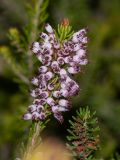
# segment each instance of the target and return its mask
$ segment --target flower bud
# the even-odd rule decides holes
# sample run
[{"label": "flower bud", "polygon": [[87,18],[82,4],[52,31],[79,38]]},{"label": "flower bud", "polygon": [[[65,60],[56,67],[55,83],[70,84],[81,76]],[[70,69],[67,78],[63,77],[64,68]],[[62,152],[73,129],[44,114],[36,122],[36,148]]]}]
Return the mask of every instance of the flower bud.
[{"label": "flower bud", "polygon": [[39,42],[34,42],[33,44],[32,42],[32,47],[31,48],[34,54],[35,53],[36,54],[37,53],[41,50],[40,47]]},{"label": "flower bud", "polygon": [[54,42],[54,45],[53,45],[55,49],[59,49],[60,48],[60,44],[58,42]]},{"label": "flower bud", "polygon": [[45,113],[41,112],[39,115],[40,120],[44,120],[46,116],[45,117]]},{"label": "flower bud", "polygon": [[31,81],[31,83],[37,86],[38,86],[38,78],[34,77]]},{"label": "flower bud", "polygon": [[39,69],[39,73],[46,73],[47,71],[47,67],[45,66],[41,66]]},{"label": "flower bud", "polygon": [[52,47],[51,43],[47,41],[43,43],[45,44],[42,46],[46,49],[50,50]]},{"label": "flower bud", "polygon": [[47,25],[46,23],[45,28],[48,33],[53,33],[53,31],[52,27],[48,24]]},{"label": "flower bud", "polygon": [[78,55],[74,55],[76,56],[73,56],[73,61],[77,63],[79,63],[81,59],[82,58]]},{"label": "flower bud", "polygon": [[48,49],[46,47],[42,53],[43,57],[45,55],[50,55],[50,57],[53,53],[53,50],[52,49]]},{"label": "flower bud", "polygon": [[45,81],[42,81],[39,86],[40,89],[44,91],[47,89],[47,86]]},{"label": "flower bud", "polygon": [[40,36],[43,40],[48,41],[49,40],[49,36],[45,33],[43,31],[40,35]]},{"label": "flower bud", "polygon": [[65,89],[61,89],[60,91],[62,96],[66,98],[67,97],[69,96],[69,92]]},{"label": "flower bud", "polygon": [[69,104],[70,104],[68,100],[62,99],[60,100],[59,101],[59,105],[65,107],[69,106]]},{"label": "flower bud", "polygon": [[69,63],[73,61],[72,57],[69,56],[64,58],[65,63],[69,64]]},{"label": "flower bud", "polygon": [[62,106],[59,106],[58,108],[59,112],[63,112],[68,111],[68,109]]},{"label": "flower bud", "polygon": [[63,117],[60,112],[56,112],[55,114],[54,112],[54,117],[61,123],[63,123],[64,120]]},{"label": "flower bud", "polygon": [[55,84],[51,82],[52,83],[48,84],[48,90],[51,91],[54,89]]},{"label": "flower bud", "polygon": [[88,38],[86,37],[85,36],[82,40],[83,45],[84,44],[88,43]]},{"label": "flower bud", "polygon": [[73,85],[69,93],[70,96],[74,96],[78,94],[79,90],[80,90],[78,85],[74,85],[74,87]]},{"label": "flower bud", "polygon": [[45,75],[45,80],[48,81],[53,78],[54,74],[53,73],[49,71],[49,73],[48,71]]},{"label": "flower bud", "polygon": [[46,104],[46,99],[35,99],[33,102],[33,104],[39,105],[43,105]]},{"label": "flower bud", "polygon": [[44,108],[42,105],[38,105],[37,108],[37,112],[40,113],[42,113],[40,112],[45,109]]},{"label": "flower bud", "polygon": [[88,62],[88,60],[86,59],[84,59],[80,61],[79,64],[82,65],[86,65]]},{"label": "flower bud", "polygon": [[30,94],[31,94],[32,97],[36,97],[39,96],[39,95],[41,91],[40,89],[34,89],[36,90],[32,90]]},{"label": "flower bud", "polygon": [[53,113],[57,113],[58,111],[58,105],[54,106],[52,106],[52,111]]},{"label": "flower bud", "polygon": [[78,44],[74,44],[74,49],[72,50],[77,51],[80,49],[80,44],[76,43]]},{"label": "flower bud", "polygon": [[38,120],[39,116],[39,113],[35,111],[35,112],[32,113],[32,119],[34,120]]},{"label": "flower bud", "polygon": [[68,71],[70,74],[75,74],[79,72],[80,70],[79,66],[72,66],[74,67],[70,67],[69,66]]},{"label": "flower bud", "polygon": [[77,37],[79,33],[80,32],[77,32],[73,34],[72,42],[73,41],[75,43],[79,42],[78,37]]},{"label": "flower bud", "polygon": [[47,101],[47,102],[50,106],[54,106],[55,104],[55,102],[53,98],[49,97],[48,97],[46,101]]},{"label": "flower bud", "polygon": [[32,112],[36,111],[37,108],[36,105],[30,105],[28,108],[29,113],[30,112]]},{"label": "flower bud", "polygon": [[49,93],[47,91],[43,91],[42,93],[41,91],[40,98],[45,99],[49,96]]},{"label": "flower bud", "polygon": [[55,98],[59,98],[61,96],[61,92],[59,91],[55,91],[54,90],[53,95]]},{"label": "flower bud", "polygon": [[63,75],[67,75],[67,71],[65,69],[61,69],[60,72],[61,77]]},{"label": "flower bud", "polygon": [[50,60],[51,62],[52,58],[50,55],[45,55],[42,59],[42,64],[48,66],[50,65]]},{"label": "flower bud", "polygon": [[83,49],[81,49],[77,51],[76,54],[77,55],[80,57],[86,56],[85,55],[86,51]]},{"label": "flower bud", "polygon": [[59,66],[58,62],[57,61],[53,61],[51,65],[51,67],[55,73],[58,73],[60,69]]},{"label": "flower bud", "polygon": [[66,83],[62,82],[61,84],[61,88],[64,89],[66,89]]},{"label": "flower bud", "polygon": [[62,57],[58,57],[57,62],[59,63],[57,64],[63,65],[64,63],[64,58]]},{"label": "flower bud", "polygon": [[32,114],[28,113],[24,114],[23,118],[24,120],[28,120],[32,119]]}]

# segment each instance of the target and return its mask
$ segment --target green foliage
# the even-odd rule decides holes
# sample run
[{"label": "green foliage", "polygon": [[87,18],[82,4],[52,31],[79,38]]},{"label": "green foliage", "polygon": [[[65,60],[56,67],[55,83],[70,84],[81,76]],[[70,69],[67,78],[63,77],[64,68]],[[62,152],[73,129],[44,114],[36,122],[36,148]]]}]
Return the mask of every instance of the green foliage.
[{"label": "green foliage", "polygon": [[42,142],[41,133],[44,129],[49,121],[49,119],[45,120],[47,121],[41,122],[35,122],[33,123],[31,129],[30,127],[30,131],[28,137],[27,145],[26,146],[23,142],[22,146],[20,146],[20,153],[19,158],[22,160],[27,159],[24,157],[28,157],[28,154],[32,153],[34,149],[36,149],[41,143]]},{"label": "green foliage", "polygon": [[46,14],[46,9],[48,5],[48,0],[45,0],[43,3],[43,0],[35,0],[27,5],[27,12],[29,17],[28,24],[20,31],[16,28],[10,28],[9,30],[8,37],[10,42],[10,46],[1,46],[0,48],[0,52],[12,70],[12,71],[19,80],[20,83],[20,80],[23,84],[24,83],[29,86],[29,78],[31,78],[33,73],[34,68],[33,67],[35,61],[32,59],[34,59],[30,50],[29,47],[33,41],[35,41],[45,21],[48,16],[47,12]]},{"label": "green foliage", "polygon": [[71,126],[70,125],[70,129],[68,129],[69,134],[70,134],[67,138],[70,142],[70,144],[67,144],[68,148],[73,152],[73,156],[78,159],[81,160],[87,160],[91,159],[91,154],[98,149],[99,137],[99,129],[97,119],[93,116],[95,116],[95,112],[92,114],[88,108],[88,107],[84,108],[80,108],[80,109],[81,110],[77,111],[77,115],[75,118],[73,115],[73,121],[70,120],[69,122]]},{"label": "green foliage", "polygon": [[0,46],[0,53],[6,61],[7,63],[10,67],[10,68],[12,71],[17,77],[18,79],[19,77],[19,82],[21,79],[22,83],[24,83],[28,85],[29,83],[29,81],[27,77],[25,76],[23,71],[24,71],[20,64],[16,62],[15,57],[13,57],[11,52],[10,48],[6,46],[2,46],[1,48]]},{"label": "green foliage", "polygon": [[72,36],[74,32],[72,31],[72,27],[68,24],[69,25],[59,24],[58,25],[58,35],[57,35],[59,38],[60,42],[62,42],[64,40],[70,39]]},{"label": "green foliage", "polygon": [[[90,62],[85,72],[84,76],[76,77],[77,81],[80,82],[82,91],[80,95],[76,96],[73,100],[73,108],[78,108],[80,103],[83,106],[90,104],[92,110],[96,110],[99,119],[101,131],[101,149],[98,153],[98,157],[103,157],[101,160],[111,159],[110,156],[119,151],[120,141],[119,134],[120,136],[120,98],[119,94],[120,86],[120,58],[119,54],[120,46],[120,1],[118,0],[73,0],[75,1],[63,0],[58,1],[54,0],[51,0],[48,9],[48,14],[45,13],[46,17],[49,13],[49,20],[51,25],[58,24],[64,17],[68,17],[72,26],[74,26],[74,30],[78,30],[82,27],[88,26],[89,30],[89,39],[90,39],[88,52]],[[24,83],[28,90],[30,84],[22,81],[24,80],[19,77],[22,73],[29,82],[29,77],[32,77],[32,72],[28,68],[28,44],[31,44],[30,39],[33,15],[36,13],[34,8],[38,1],[34,0],[23,0],[25,1],[17,0],[1,0],[0,11],[1,14],[0,19],[0,43],[3,44],[0,58],[1,67],[0,68],[0,104],[1,108],[0,119],[0,126],[1,130],[0,137],[0,159],[6,160],[11,159],[14,150],[16,150],[16,139],[20,139],[22,137],[27,137],[28,130],[27,129],[30,123],[21,121],[21,116],[28,104],[28,95],[25,91],[25,87],[20,84],[21,88],[25,92],[21,93],[16,86],[11,79]],[[10,27],[14,29],[9,32],[10,36],[12,34],[11,40],[5,39],[6,32]],[[20,29],[26,25],[29,27],[29,31],[26,26],[25,29]],[[1,57],[3,57],[6,56],[4,62]],[[36,63],[34,57],[31,59]],[[42,29],[42,24],[38,31]],[[5,62],[9,64],[8,68]],[[28,5],[25,7],[26,1]],[[33,73],[34,71],[35,65],[33,68]],[[40,18],[40,22],[42,22]],[[15,35],[17,35],[17,39]]]},{"label": "green foliage", "polygon": [[[0,145],[1,145],[3,141],[7,147],[7,143],[13,143],[13,147],[11,150],[10,154],[12,155],[11,158],[12,160],[13,152],[19,152],[19,148],[18,151],[14,149],[14,146],[19,145],[20,141],[18,142],[22,137],[25,143],[27,139],[30,126],[30,123],[23,122],[21,118],[22,115],[25,111],[28,104],[31,99],[32,98],[28,96],[28,91],[31,87],[30,82],[30,80],[34,73],[36,66],[35,68],[36,63],[36,59],[33,57],[29,47],[30,46],[32,42],[36,40],[41,30],[48,15],[46,12],[49,0],[36,0],[32,1],[32,0],[27,3],[26,1],[26,9],[25,13],[27,13],[28,20],[24,27],[19,26],[19,29],[14,27],[10,28],[7,34],[7,36],[8,40],[6,45],[1,45],[0,48],[0,55],[3,59],[4,60],[4,64],[8,64],[6,75],[18,84],[20,89],[19,91],[19,95],[18,97],[16,92],[15,95],[11,95],[14,93],[11,93],[2,98],[1,102],[6,100],[7,98],[7,105],[3,104],[2,103],[3,108],[7,108],[6,112],[1,113],[0,117],[5,120],[1,120],[0,127],[4,128],[2,133],[1,131],[1,135],[2,139],[0,141]],[[0,159],[5,156],[3,152],[1,155]],[[43,128],[44,126],[45,125],[41,124],[40,128]],[[11,105],[13,107],[12,112],[10,109]],[[16,142],[16,135],[18,135],[17,140]],[[8,91],[9,89],[9,85],[7,89]],[[0,96],[1,94],[3,92],[0,92]],[[16,98],[12,98],[12,96],[14,97]],[[21,145],[20,148],[22,149]],[[36,137],[38,136],[37,134]]]}]

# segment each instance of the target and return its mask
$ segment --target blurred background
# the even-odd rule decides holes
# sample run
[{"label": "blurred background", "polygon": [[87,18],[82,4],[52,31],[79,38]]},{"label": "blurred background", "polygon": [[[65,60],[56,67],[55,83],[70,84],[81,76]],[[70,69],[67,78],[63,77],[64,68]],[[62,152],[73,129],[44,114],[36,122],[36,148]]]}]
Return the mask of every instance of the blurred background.
[{"label": "blurred background", "polygon": [[[48,17],[47,22],[49,22],[52,26],[56,27],[59,22],[65,17],[69,18],[70,23],[75,31],[87,26],[89,29],[89,43],[88,50],[89,64],[86,68],[82,74],[75,77],[77,82],[80,84],[81,90],[79,96],[73,98],[73,108],[71,112],[66,114],[65,122],[63,126],[62,126],[57,122],[53,119],[49,124],[45,132],[48,134],[54,134],[60,137],[64,140],[66,133],[66,128],[68,128],[68,119],[74,114],[76,109],[80,107],[89,106],[92,111],[96,111],[98,117],[101,130],[100,136],[101,140],[101,149],[98,153],[98,156],[102,157],[109,160],[110,156],[120,152],[120,0],[75,0],[71,1],[67,0],[50,0],[49,4],[47,8]],[[28,129],[30,125],[30,122],[24,122],[21,118],[22,113],[26,108],[29,103],[28,99],[29,95],[28,87],[25,92],[21,88],[20,84],[15,81],[15,78],[9,66],[0,54],[0,160],[12,160],[14,156],[16,151],[20,149],[19,145],[21,141],[25,139],[28,134]],[[20,31],[28,23],[29,19],[28,15],[26,13],[26,4],[31,2],[27,0],[22,1],[20,0],[0,0],[0,46],[6,45],[10,45],[7,35],[9,28],[17,27]]]}]

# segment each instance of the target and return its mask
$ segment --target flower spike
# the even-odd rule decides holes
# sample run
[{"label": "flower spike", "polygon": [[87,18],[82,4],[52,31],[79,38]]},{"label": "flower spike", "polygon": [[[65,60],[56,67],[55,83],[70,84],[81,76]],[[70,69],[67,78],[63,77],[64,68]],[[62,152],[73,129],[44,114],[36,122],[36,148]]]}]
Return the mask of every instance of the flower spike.
[{"label": "flower spike", "polygon": [[79,31],[75,33],[71,32],[71,27],[69,26],[69,22],[66,18],[62,24],[58,26],[58,36],[52,27],[48,24],[45,25],[45,30],[48,32],[46,33],[41,32],[40,37],[41,41],[39,42],[33,42],[31,46],[31,50],[42,64],[43,65],[39,67],[38,72],[38,76],[34,77],[32,80],[32,84],[36,86],[36,89],[35,89],[31,91],[31,95],[34,99],[33,104],[28,107],[28,111],[27,112],[23,117],[24,120],[28,120],[31,119],[36,121],[40,120],[44,120],[48,113],[53,113],[54,117],[59,121],[60,121],[62,124],[63,120],[62,112],[69,111],[71,107],[70,97],[77,95],[79,91],[79,87],[77,83],[71,78],[71,75],[77,74],[81,71],[81,67],[82,65],[86,65],[88,61],[86,58],[86,45],[88,40],[87,39],[86,33],[87,33],[86,29],[82,29]]}]

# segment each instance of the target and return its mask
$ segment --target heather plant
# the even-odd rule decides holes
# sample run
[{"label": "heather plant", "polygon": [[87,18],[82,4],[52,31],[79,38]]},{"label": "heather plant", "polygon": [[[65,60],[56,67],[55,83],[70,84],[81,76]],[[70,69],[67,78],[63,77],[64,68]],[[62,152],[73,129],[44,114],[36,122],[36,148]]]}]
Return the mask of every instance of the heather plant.
[{"label": "heather plant", "polygon": [[[29,159],[25,157],[31,157],[31,151],[35,146],[36,142],[38,143],[39,132],[41,125],[45,126],[44,122],[52,113],[55,118],[62,124],[64,119],[63,120],[62,112],[69,111],[72,105],[70,99],[73,96],[77,95],[79,91],[79,85],[72,79],[73,75],[81,72],[82,67],[88,63],[86,56],[87,49],[86,49],[88,41],[87,34],[87,29],[82,29],[74,33],[69,23],[68,19],[64,19],[62,23],[58,26],[58,30],[55,30],[48,24],[45,25],[45,29],[47,33],[42,32],[39,36],[41,41],[33,42],[30,48],[35,55],[42,64],[38,69],[38,75],[31,80],[32,84],[36,86],[37,88],[31,90],[31,95],[34,99],[32,105],[29,106],[27,113],[23,117],[24,120],[32,120],[36,126],[32,133],[33,135],[31,140],[32,144],[27,146],[29,148],[24,157],[27,159]],[[90,112],[87,107],[87,109],[81,109],[79,114],[77,115],[76,122],[71,123],[73,128],[74,126],[76,131],[74,134],[74,127],[72,132],[69,130],[72,136],[77,136],[72,139],[70,135],[68,139],[73,140],[72,144],[67,148],[71,149],[71,148],[75,151],[72,151],[73,155],[77,154],[75,158],[84,159],[90,158],[92,152],[97,149],[98,141],[98,135],[94,136],[99,129],[93,125],[97,124],[96,120],[91,117]],[[34,134],[36,138],[34,140]]]},{"label": "heather plant", "polygon": [[[24,35],[22,36],[17,29],[13,28],[9,30],[9,37],[11,44],[15,49],[17,53],[27,53],[24,55],[20,56],[19,63],[15,56],[10,52],[10,48],[5,46],[1,48],[1,52],[13,71],[21,82],[26,84],[30,90],[30,94],[33,98],[33,100],[30,97],[30,101],[33,101],[32,104],[28,107],[27,112],[23,116],[23,120],[32,120],[33,126],[28,137],[28,141],[26,150],[21,157],[21,159],[26,159],[30,153],[36,146],[36,145],[41,143],[40,133],[41,133],[43,128],[47,127],[47,123],[50,119],[51,114],[62,124],[64,120],[62,113],[70,110],[72,106],[71,97],[77,95],[80,89],[79,85],[73,79],[74,74],[81,74],[84,65],[88,64],[87,53],[87,45],[88,41],[87,34],[87,29],[82,29],[76,32],[73,31],[68,19],[64,19],[60,25],[59,24],[57,30],[54,29],[48,24],[45,25],[45,29],[46,33],[44,32],[39,33],[42,28],[42,25],[46,19],[46,15],[44,11],[46,9],[48,1],[43,2],[39,0],[35,5],[33,10],[29,5],[29,13],[32,17],[29,24],[24,29]],[[33,79],[31,76],[34,72],[35,68],[33,67],[38,65],[38,60],[39,62],[38,74]],[[83,111],[83,117],[89,113],[88,109]],[[38,33],[40,41],[36,41]],[[26,67],[23,71],[21,63]],[[33,62],[34,56],[38,58]],[[33,88],[31,84],[37,87],[33,89]],[[80,154],[77,149],[76,153]],[[90,155],[88,154],[85,158],[86,158]],[[80,127],[78,123],[78,128]],[[86,152],[87,148],[86,149],[84,152]],[[90,115],[88,114],[88,118]]]},{"label": "heather plant", "polygon": [[[46,23],[47,16],[46,9],[48,5],[48,0],[43,1],[41,0],[37,0],[32,2],[32,4],[28,6],[29,23],[24,28],[22,32],[15,28],[10,28],[8,36],[10,43],[10,47],[6,46],[0,47],[0,51],[5,60],[8,64],[14,75],[14,79],[19,85],[23,94],[26,96],[26,102],[19,116],[23,118],[21,120],[24,124],[25,128],[28,128],[26,135],[25,133],[26,141],[25,143],[23,139],[24,146],[19,146],[22,150],[21,154],[17,156],[16,160],[40,160],[44,158],[45,160],[56,159],[60,159],[67,160],[71,159],[80,160],[95,160],[100,159],[94,154],[99,148],[99,130],[97,118],[95,116],[95,111],[93,114],[88,107],[80,107],[81,105],[79,103],[79,111],[77,111],[77,115],[73,116],[69,121],[70,125],[66,139],[66,147],[64,146],[62,151],[60,146],[58,148],[58,152],[54,153],[54,149],[52,147],[49,143],[44,143],[44,139],[41,135],[43,131],[51,122],[51,118],[54,117],[54,121],[59,121],[57,122],[64,126],[64,111],[68,114],[72,107],[72,97],[77,96],[82,88],[74,78],[77,73],[77,76],[81,75],[84,68],[88,63],[87,52],[88,36],[87,32],[87,28],[83,28],[76,32],[72,29],[68,19],[64,19],[55,30],[50,24]],[[26,90],[30,90],[30,95],[26,94]],[[41,153],[42,153],[49,156],[44,157]],[[116,155],[116,159],[119,159],[119,155]],[[65,155],[69,154],[70,158]],[[52,152],[56,155],[51,155]],[[24,120],[29,121],[29,122],[22,121]]]},{"label": "heather plant", "polygon": [[54,31],[52,27],[48,24],[46,24],[45,28],[48,34],[41,32],[40,36],[42,40],[39,42],[33,42],[32,46],[31,47],[32,52],[36,55],[38,59],[42,64],[43,65],[39,67],[38,72],[39,72],[38,76],[33,78],[32,82],[37,88],[31,91],[31,96],[35,98],[34,99],[33,104],[29,106],[28,111],[29,112],[24,115],[23,119],[28,120],[30,119],[35,120],[44,120],[46,116],[52,112],[55,118],[62,123],[63,121],[63,117],[61,113],[67,111],[69,111],[71,107],[70,97],[74,96],[78,94],[79,88],[78,84],[73,80],[72,81],[71,75],[73,75],[79,73],[82,67],[80,69],[80,66],[86,65],[88,61],[87,62],[86,55],[86,44],[87,42],[86,31],[87,30],[83,29],[73,34],[67,20],[64,20],[62,24],[59,26],[58,31]]}]

